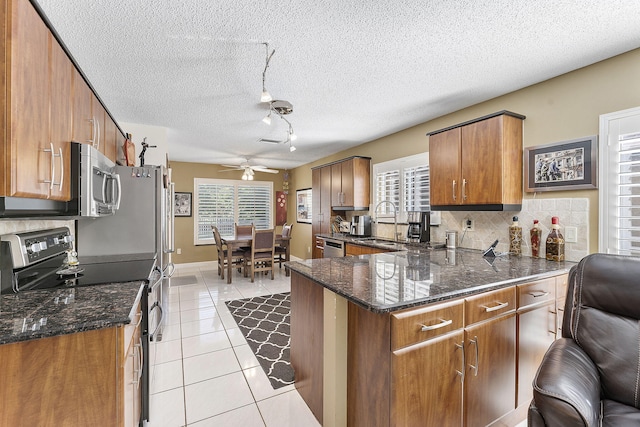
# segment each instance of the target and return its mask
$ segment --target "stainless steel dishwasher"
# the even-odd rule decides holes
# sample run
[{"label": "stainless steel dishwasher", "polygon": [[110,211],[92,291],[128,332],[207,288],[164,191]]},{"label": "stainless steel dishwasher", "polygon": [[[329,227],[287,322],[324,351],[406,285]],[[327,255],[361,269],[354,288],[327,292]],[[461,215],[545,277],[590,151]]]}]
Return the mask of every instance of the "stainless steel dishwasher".
[{"label": "stainless steel dishwasher", "polygon": [[345,257],[345,244],[343,241],[330,239],[325,238],[324,249],[323,254],[323,258],[340,257]]}]

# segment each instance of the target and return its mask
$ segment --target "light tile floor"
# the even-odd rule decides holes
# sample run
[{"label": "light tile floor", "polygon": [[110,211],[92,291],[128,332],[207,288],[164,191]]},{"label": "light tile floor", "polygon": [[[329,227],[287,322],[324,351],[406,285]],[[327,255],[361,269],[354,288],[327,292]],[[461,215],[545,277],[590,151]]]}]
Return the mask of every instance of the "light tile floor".
[{"label": "light tile floor", "polygon": [[252,283],[235,271],[231,286],[219,278],[215,262],[205,267],[178,266],[172,280],[168,318],[162,341],[151,346],[151,386],[149,427],[212,427],[217,426],[266,427],[315,427],[319,424],[293,385],[274,390],[224,303],[229,300],[290,291],[290,279],[278,268],[273,281],[267,276],[261,275]]},{"label": "light tile floor", "polygon": [[[151,346],[151,370],[152,380],[149,427],[265,427],[318,427],[318,423],[294,387],[288,386],[274,390],[226,306],[224,301],[290,291],[290,279],[278,268],[274,280],[261,275],[252,283],[234,271],[233,283],[229,285],[218,277],[215,263],[205,267],[193,268],[177,266],[171,290],[167,324],[162,341]],[[515,427],[526,427],[525,420]]]}]

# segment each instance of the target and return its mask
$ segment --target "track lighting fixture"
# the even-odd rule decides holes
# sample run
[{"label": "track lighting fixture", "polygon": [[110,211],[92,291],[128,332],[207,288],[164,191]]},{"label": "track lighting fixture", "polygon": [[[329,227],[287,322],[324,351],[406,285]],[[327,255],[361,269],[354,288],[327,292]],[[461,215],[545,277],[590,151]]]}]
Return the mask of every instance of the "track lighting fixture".
[{"label": "track lighting fixture", "polygon": [[[288,127],[285,143],[289,143],[290,152],[296,151],[296,149],[291,142],[297,139],[297,135],[294,133],[292,125],[284,116],[293,112],[293,108],[292,104],[284,100],[273,100],[266,88],[265,79],[266,81],[266,72],[269,66],[271,58],[275,52],[275,49],[269,51],[269,44],[265,42],[266,56],[265,65],[262,76],[262,89],[261,102],[265,103],[269,103],[269,110],[266,116],[262,120],[266,125],[271,125],[272,121],[271,117],[273,112],[284,121],[287,123]],[[246,178],[244,174],[242,179],[253,179],[249,174]]]},{"label": "track lighting fixture", "polygon": [[266,124],[267,125],[271,125],[271,109],[270,109],[268,114],[262,119],[262,122]]},{"label": "track lighting fixture", "polygon": [[261,102],[271,102],[273,98],[270,94],[266,89],[265,84],[266,72],[268,68],[270,60],[275,52],[275,48],[269,54],[269,47],[268,43],[262,43],[265,45],[266,53],[266,61],[262,76],[262,87]]}]

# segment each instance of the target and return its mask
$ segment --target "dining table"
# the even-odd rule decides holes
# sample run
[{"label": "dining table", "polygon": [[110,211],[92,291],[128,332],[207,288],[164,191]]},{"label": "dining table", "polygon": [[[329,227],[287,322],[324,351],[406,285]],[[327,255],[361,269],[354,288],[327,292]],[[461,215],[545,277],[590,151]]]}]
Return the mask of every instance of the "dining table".
[{"label": "dining table", "polygon": [[[252,242],[252,234],[235,234],[228,236],[221,236],[220,239],[223,246],[226,245],[227,251],[227,283],[232,283],[232,273],[233,269],[232,258],[233,251],[242,248],[251,248]],[[282,234],[275,234],[275,244],[285,248],[285,262],[290,261],[290,236],[282,236]],[[286,273],[286,277],[290,275],[289,269],[285,269]]]}]

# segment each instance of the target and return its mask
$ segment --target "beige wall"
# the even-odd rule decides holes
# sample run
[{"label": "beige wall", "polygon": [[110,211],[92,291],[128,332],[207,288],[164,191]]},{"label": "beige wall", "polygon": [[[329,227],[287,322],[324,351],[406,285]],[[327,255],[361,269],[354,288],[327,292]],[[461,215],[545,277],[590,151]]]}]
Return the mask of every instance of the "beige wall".
[{"label": "beige wall", "polygon": [[[292,171],[291,193],[295,194],[296,189],[311,187],[311,167],[354,155],[370,156],[373,164],[429,150],[426,133],[502,110],[509,110],[526,116],[524,123],[524,146],[534,146],[597,134],[599,130],[599,115],[634,107],[640,106],[640,48],[607,60],[441,117],[297,168]],[[577,197],[589,199],[589,218],[590,222],[589,251],[596,252],[598,245],[598,190],[583,190],[579,191],[561,191],[542,193],[525,193],[525,199],[535,197],[539,199]],[[292,242],[292,255],[309,259],[308,250],[311,244],[311,225],[296,224]],[[293,212],[289,209],[290,219]]]},{"label": "beige wall", "polygon": [[[213,261],[217,260],[215,245],[208,245],[194,246],[194,215],[190,217],[175,217],[175,247],[181,249],[182,254],[173,253],[172,260],[175,264],[183,263]],[[194,192],[194,178],[231,179],[240,179],[243,171],[223,172],[218,172],[222,169],[229,169],[218,165],[195,163],[179,162],[171,161],[172,180],[175,184],[175,192]],[[256,172],[254,177],[255,181],[269,181],[274,182],[274,191],[282,191],[283,174],[281,170],[278,174],[273,174]],[[293,215],[291,206],[289,202],[288,207],[289,218]]]}]

